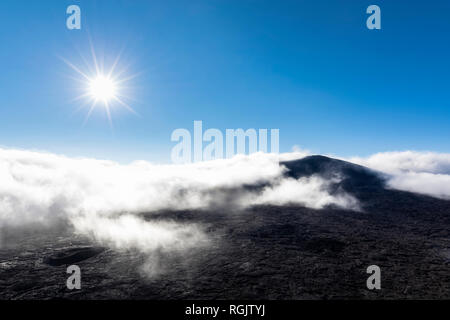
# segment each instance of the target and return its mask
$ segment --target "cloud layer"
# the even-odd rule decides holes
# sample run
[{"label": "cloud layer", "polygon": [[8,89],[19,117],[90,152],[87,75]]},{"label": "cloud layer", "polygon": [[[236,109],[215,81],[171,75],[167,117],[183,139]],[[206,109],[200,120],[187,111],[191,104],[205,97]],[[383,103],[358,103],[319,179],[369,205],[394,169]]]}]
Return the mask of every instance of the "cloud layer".
[{"label": "cloud layer", "polygon": [[[270,204],[275,205],[297,204],[316,209],[331,205],[352,210],[359,210],[359,203],[353,196],[343,193],[328,193],[329,186],[337,181],[324,179],[318,176],[296,179],[286,177],[278,162],[302,158],[310,153],[299,150],[281,155],[257,153],[249,156],[241,155],[228,159],[181,165],[158,165],[143,161],[123,165],[110,161],[66,157],[49,153],[4,149],[0,149],[0,232],[6,228],[41,225],[49,226],[62,221],[72,226],[76,232],[117,250],[136,249],[151,257],[157,252],[184,252],[206,246],[209,240],[201,225],[143,218],[141,213],[151,213],[163,210],[200,209],[235,206],[244,208],[249,206]],[[381,153],[365,158],[352,158],[347,160],[390,174],[389,187],[421,193],[443,198],[450,198],[450,154],[411,152]],[[156,272],[152,265],[150,274]],[[257,185],[261,188],[248,188]]]},{"label": "cloud layer", "polygon": [[342,192],[331,195],[328,191],[331,184],[339,182],[339,179],[335,178],[330,180],[325,180],[317,176],[311,176],[311,177],[296,179],[289,178],[281,179],[281,181],[271,186],[265,188],[262,194],[254,197],[250,203],[255,205],[264,204],[280,205],[293,204],[297,204],[316,209],[320,209],[327,206],[331,205],[352,210],[359,210],[360,208],[357,199],[350,195]]},{"label": "cloud layer", "polygon": [[[167,209],[175,210],[184,209],[201,209],[217,205],[224,200],[228,206],[231,199],[238,205],[243,207],[257,203],[276,204],[301,203],[314,208],[320,208],[329,204],[342,204],[345,208],[346,204],[325,194],[329,181],[324,181],[319,178],[298,180],[283,178],[283,167],[279,167],[279,161],[307,155],[299,152],[279,155],[258,153],[250,156],[237,156],[233,158],[181,165],[157,165],[142,161],[124,165],[109,161],[89,159],[75,159],[47,153],[0,149],[0,223],[12,225],[41,222],[45,223],[58,218],[76,218],[82,216],[101,215],[105,217],[112,217],[122,214],[149,212]],[[273,186],[260,194],[253,194],[245,190],[245,186],[269,183]]]},{"label": "cloud layer", "polygon": [[348,160],[391,175],[391,179],[387,183],[392,188],[407,191],[425,194],[436,197],[446,199],[450,199],[450,154],[427,152],[403,151],[405,152],[392,152],[378,153],[366,158],[360,158],[356,157]]},{"label": "cloud layer", "polygon": [[[78,159],[47,153],[5,149],[0,149],[0,229],[38,225],[51,225],[62,221],[70,224],[76,232],[115,249],[136,249],[149,255],[157,251],[181,252],[205,245],[209,241],[201,225],[182,223],[171,221],[157,221],[142,218],[141,213],[164,210],[201,209],[236,206],[244,208],[251,205],[264,204],[280,205],[293,203],[315,208],[321,208],[328,205],[335,205],[351,209],[355,208],[355,201],[351,196],[327,194],[329,182],[317,177],[297,180],[283,177],[284,168],[279,166],[279,161],[302,157],[308,154],[300,151],[279,155],[258,153],[250,156],[239,155],[234,158],[182,165],[158,165],[143,161],[122,165],[114,162],[91,159]],[[267,186],[258,190],[247,187],[255,185]]]}]

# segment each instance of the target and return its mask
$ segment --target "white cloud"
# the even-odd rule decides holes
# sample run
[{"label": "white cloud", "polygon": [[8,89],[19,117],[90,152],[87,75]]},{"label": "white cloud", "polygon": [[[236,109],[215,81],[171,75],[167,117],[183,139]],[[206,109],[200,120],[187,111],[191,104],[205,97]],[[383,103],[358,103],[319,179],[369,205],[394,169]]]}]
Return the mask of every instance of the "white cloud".
[{"label": "white cloud", "polygon": [[[151,213],[161,210],[196,209],[236,206],[244,207],[265,204],[279,205],[296,204],[317,209],[332,205],[352,210],[359,210],[359,203],[354,197],[343,192],[329,194],[330,185],[338,180],[325,180],[318,176],[296,179],[284,177],[284,168],[278,162],[302,158],[311,153],[297,148],[292,152],[278,155],[258,153],[248,156],[240,155],[233,158],[181,165],[158,165],[143,161],[123,165],[110,161],[81,158],[73,158],[47,153],[5,149],[0,149],[0,229],[38,225],[51,226],[62,221],[73,226],[76,232],[117,250],[136,249],[151,258],[145,267],[147,273],[152,275],[160,272],[157,255],[162,252],[182,253],[206,246],[210,240],[200,224],[157,220],[151,219]],[[351,158],[350,161],[390,174],[389,187],[450,199],[450,154],[408,151],[381,153],[365,158]],[[264,188],[256,191],[245,186],[265,184]],[[142,217],[143,212],[148,212],[147,220]],[[4,235],[0,234],[0,241],[4,241]]]},{"label": "white cloud", "polygon": [[252,204],[273,204],[278,205],[297,204],[316,209],[320,209],[326,206],[332,205],[353,210],[360,210],[359,204],[356,198],[343,192],[331,195],[328,191],[330,184],[339,182],[338,178],[327,181],[317,176],[306,177],[295,180],[291,178],[282,179],[279,183],[272,186],[266,187],[261,195],[252,200]]},{"label": "white cloud", "polygon": [[146,162],[136,162],[129,165],[121,165],[113,162],[89,159],[75,159],[44,153],[0,149],[0,216],[3,223],[45,222],[58,216],[76,216],[82,213],[101,213],[111,215],[124,212],[137,212],[154,211],[162,209],[193,209],[206,207],[211,200],[209,192],[214,189],[235,187],[269,180],[280,175],[283,171],[277,164],[276,157],[259,154],[252,157],[241,156],[231,159],[185,165],[156,165]]},{"label": "white cloud", "polygon": [[391,175],[388,184],[391,188],[425,194],[446,199],[450,199],[450,154],[442,153],[407,151],[402,152],[392,152],[378,153],[366,158],[355,157],[348,160],[386,173]]},{"label": "white cloud", "polygon": [[72,222],[77,232],[88,236],[102,245],[107,246],[120,251],[125,250],[135,249],[147,256],[146,263],[142,266],[147,276],[155,276],[165,271],[160,265],[160,253],[169,253],[184,254],[191,250],[200,249],[208,245],[209,241],[201,226],[194,224],[183,224],[170,221],[146,221],[139,217],[129,214],[121,215],[117,217],[106,217],[102,215],[88,214],[78,216],[73,218]]},{"label": "white cloud", "polygon": [[[136,249],[150,256],[158,250],[180,252],[206,245],[208,239],[201,225],[167,221],[158,223],[151,219],[144,220],[140,214],[162,210],[195,209],[204,209],[216,206],[247,206],[257,204],[276,204],[295,203],[314,208],[320,208],[332,204],[351,209],[355,208],[353,199],[344,195],[331,195],[327,193],[328,182],[317,178],[294,180],[283,176],[284,168],[279,165],[280,160],[304,157],[309,153],[300,151],[281,155],[257,153],[250,156],[239,155],[233,158],[181,165],[158,165],[140,161],[125,165],[109,161],[82,158],[78,159],[47,153],[5,149],[0,149],[0,228],[6,228],[41,225],[51,225],[64,220],[74,227],[75,231],[116,249]],[[273,184],[260,192],[251,191],[245,186],[260,184]]]},{"label": "white cloud", "polygon": [[278,157],[280,161],[287,161],[300,159],[305,157],[311,155],[311,152],[309,150],[303,149],[296,145],[295,144],[292,148],[292,151],[287,153],[282,153],[278,154]]},{"label": "white cloud", "polygon": [[[304,152],[280,155],[257,153],[250,156],[239,155],[231,159],[225,159],[182,165],[158,165],[143,161],[135,162],[128,165],[121,165],[115,162],[91,159],[76,159],[47,153],[0,149],[0,220],[2,224],[21,225],[30,222],[47,222],[57,218],[70,218],[90,214],[100,214],[112,216],[122,213],[137,213],[167,209],[202,209],[215,204],[221,197],[221,193],[228,197],[228,190],[241,188],[246,185],[251,185],[276,181],[281,179],[284,168],[279,166],[279,160],[306,156]],[[303,190],[311,186],[312,190],[318,190],[317,185],[325,182],[302,180],[295,183]],[[316,202],[312,207],[321,207]],[[237,201],[243,206],[248,204]],[[293,188],[297,186],[286,184]]]}]

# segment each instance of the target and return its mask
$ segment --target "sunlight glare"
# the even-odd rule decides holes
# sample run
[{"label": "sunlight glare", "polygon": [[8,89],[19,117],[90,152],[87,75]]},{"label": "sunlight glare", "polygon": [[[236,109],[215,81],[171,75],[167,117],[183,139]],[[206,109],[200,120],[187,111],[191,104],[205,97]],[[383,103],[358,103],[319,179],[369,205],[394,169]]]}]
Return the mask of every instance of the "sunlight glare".
[{"label": "sunlight glare", "polygon": [[117,88],[113,80],[109,78],[102,75],[100,75],[90,81],[89,86],[89,92],[92,97],[96,100],[100,100],[106,103],[110,100],[116,96],[116,92]]}]

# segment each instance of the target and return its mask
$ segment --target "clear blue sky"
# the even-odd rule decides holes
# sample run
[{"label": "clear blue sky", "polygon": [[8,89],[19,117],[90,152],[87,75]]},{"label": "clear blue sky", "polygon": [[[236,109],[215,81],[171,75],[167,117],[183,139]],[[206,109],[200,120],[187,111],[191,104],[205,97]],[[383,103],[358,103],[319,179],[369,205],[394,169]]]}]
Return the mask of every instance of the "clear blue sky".
[{"label": "clear blue sky", "polygon": [[[1,0],[0,5],[0,147],[45,150],[57,153],[117,160],[123,162],[139,159],[161,162],[170,162],[171,134],[175,128],[192,129],[194,120],[202,120],[205,128],[280,128],[280,151],[289,151],[294,144],[318,153],[331,153],[343,156],[366,155],[377,152],[408,149],[450,152],[450,1],[439,0],[419,1],[356,1],[346,0],[284,1],[212,0],[118,1],[110,0],[62,1]],[[124,47],[120,65],[128,67],[128,74],[141,73],[128,83],[128,94],[137,101],[129,101],[139,117],[119,108],[113,110],[114,127],[111,131],[102,108],[96,109],[87,123],[83,125],[86,109],[75,112],[81,101],[70,101],[79,94],[79,84],[71,78],[77,75],[58,57],[62,57],[82,67],[84,57],[90,60],[89,37],[99,55],[110,63]],[[380,5],[382,13],[382,30],[369,31],[366,27],[366,8],[371,4]],[[66,7],[71,4],[80,5],[82,12],[82,30],[66,29]]]}]

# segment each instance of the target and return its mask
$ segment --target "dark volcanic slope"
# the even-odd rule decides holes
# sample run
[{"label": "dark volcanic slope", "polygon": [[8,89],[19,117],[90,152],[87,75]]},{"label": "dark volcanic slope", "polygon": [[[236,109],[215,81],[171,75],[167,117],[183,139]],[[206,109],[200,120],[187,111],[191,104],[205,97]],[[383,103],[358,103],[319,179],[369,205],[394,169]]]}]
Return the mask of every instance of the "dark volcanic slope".
[{"label": "dark volcanic slope", "polygon": [[[314,156],[283,163],[289,170],[286,174],[296,178],[317,174],[328,178],[338,175],[343,179],[338,186],[355,195],[362,202],[363,212],[334,209],[313,210],[298,206],[259,206],[243,211],[228,209],[205,211],[164,212],[146,215],[147,219],[167,219],[200,223],[206,226],[210,237],[214,240],[209,248],[196,251],[183,256],[161,256],[161,265],[165,272],[157,277],[147,278],[139,272],[144,258],[135,252],[117,252],[97,249],[88,240],[69,234],[38,233],[27,235],[14,246],[0,249],[0,298],[7,299],[65,298],[78,299],[104,298],[131,299],[329,299],[337,298],[376,299],[406,298],[411,299],[450,299],[450,202],[412,193],[385,189],[382,177],[369,169],[341,161],[319,156]],[[45,257],[55,257],[59,263],[62,257],[72,257],[74,252],[83,273],[82,291],[70,291],[65,288],[66,266],[45,264]],[[366,268],[373,264],[380,266],[382,273],[382,291],[370,291],[366,289]]]},{"label": "dark volcanic slope", "polygon": [[341,178],[342,180],[339,185],[347,192],[357,192],[361,189],[371,190],[384,188],[386,176],[380,173],[365,167],[344,161],[323,156],[317,155],[314,156],[310,156],[297,160],[282,162],[281,165],[283,165],[288,169],[287,176],[295,178],[308,177],[314,175],[318,175],[326,179],[331,179],[335,177]]}]

